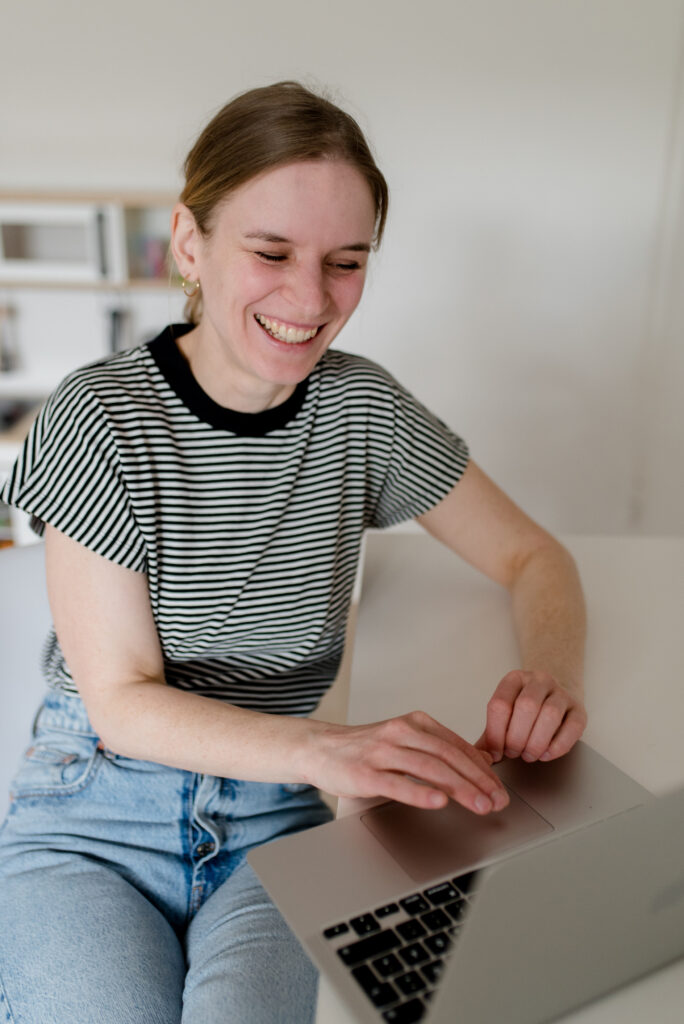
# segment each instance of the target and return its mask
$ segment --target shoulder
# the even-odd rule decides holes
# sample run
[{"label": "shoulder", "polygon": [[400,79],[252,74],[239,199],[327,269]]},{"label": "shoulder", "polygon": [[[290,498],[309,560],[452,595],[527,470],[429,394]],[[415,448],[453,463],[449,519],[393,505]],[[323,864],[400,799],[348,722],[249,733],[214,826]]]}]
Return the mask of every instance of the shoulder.
[{"label": "shoulder", "polygon": [[127,381],[135,381],[149,376],[154,364],[149,352],[149,344],[146,343],[100,359],[87,364],[69,373],[59,386],[58,391],[103,390],[113,386],[125,386]]},{"label": "shoulder", "polygon": [[139,402],[143,395],[153,395],[155,387],[155,365],[150,355],[148,343],[89,363],[69,373],[61,382],[46,403],[45,414],[48,419],[57,414],[70,414],[78,412],[81,419],[85,414],[111,409],[134,402]]},{"label": "shoulder", "polygon": [[402,390],[395,378],[385,368],[365,357],[334,349],[327,352],[317,366],[322,386],[325,390],[344,390],[347,394],[355,392],[367,395],[372,392],[389,396]]}]

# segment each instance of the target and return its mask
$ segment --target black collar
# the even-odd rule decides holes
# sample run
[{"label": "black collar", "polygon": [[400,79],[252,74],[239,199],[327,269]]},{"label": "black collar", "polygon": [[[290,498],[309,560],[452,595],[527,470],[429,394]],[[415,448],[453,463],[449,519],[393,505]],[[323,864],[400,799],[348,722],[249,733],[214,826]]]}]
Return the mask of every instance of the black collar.
[{"label": "black collar", "polygon": [[239,412],[222,406],[213,400],[201,387],[193,375],[189,365],[175,341],[193,329],[193,324],[171,324],[157,337],[148,343],[149,350],[157,366],[169,385],[190,411],[203,421],[216,428],[226,430],[240,436],[256,437],[263,436],[271,431],[285,427],[299,412],[305,400],[308,388],[308,378],[299,383],[292,394],[282,403],[274,407],[255,413]]}]

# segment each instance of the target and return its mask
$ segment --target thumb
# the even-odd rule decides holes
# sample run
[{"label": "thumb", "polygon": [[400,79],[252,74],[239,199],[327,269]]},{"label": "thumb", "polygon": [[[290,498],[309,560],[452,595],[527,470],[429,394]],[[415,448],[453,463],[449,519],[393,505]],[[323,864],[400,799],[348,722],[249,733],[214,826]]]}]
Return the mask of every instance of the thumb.
[{"label": "thumb", "polygon": [[500,758],[495,759],[489,747],[486,737],[486,730],[473,745],[482,755],[487,761],[491,765],[497,762]]},{"label": "thumb", "polygon": [[481,735],[481,736],[473,745],[487,763],[491,765],[494,760],[486,742],[486,732]]},{"label": "thumb", "polygon": [[483,751],[488,751],[488,746],[486,740],[486,729],[479,738],[473,745],[477,749]]}]

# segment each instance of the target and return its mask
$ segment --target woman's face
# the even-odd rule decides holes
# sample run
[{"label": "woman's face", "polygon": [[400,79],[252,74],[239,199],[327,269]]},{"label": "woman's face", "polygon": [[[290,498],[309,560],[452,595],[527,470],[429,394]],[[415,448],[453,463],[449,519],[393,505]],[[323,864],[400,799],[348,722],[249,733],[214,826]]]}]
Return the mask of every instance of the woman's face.
[{"label": "woman's face", "polygon": [[370,187],[359,171],[350,164],[335,159],[284,164],[249,181],[229,195],[215,210],[210,237],[200,236],[190,215],[175,217],[174,228],[181,249],[191,257],[192,267],[178,261],[184,277],[202,282],[203,314],[197,333],[206,352],[210,345],[215,368],[218,355],[243,394],[270,396],[272,405],[310,372],[352,314],[361,297],[375,221],[375,209]]}]

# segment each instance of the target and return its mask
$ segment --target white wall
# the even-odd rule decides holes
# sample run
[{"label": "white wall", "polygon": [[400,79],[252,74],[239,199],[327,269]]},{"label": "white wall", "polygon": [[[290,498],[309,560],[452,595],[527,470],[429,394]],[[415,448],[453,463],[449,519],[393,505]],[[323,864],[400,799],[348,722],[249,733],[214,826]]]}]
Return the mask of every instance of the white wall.
[{"label": "white wall", "polygon": [[580,532],[683,532],[684,423],[678,407],[684,384],[682,273],[684,220],[682,193],[684,0],[364,0],[330,4],[315,0],[260,0],[260,4],[123,0],[111,5],[24,0],[3,23],[2,93],[14,99],[0,106],[0,187],[176,188],[183,156],[206,119],[236,91],[288,76],[326,84],[368,131],[393,192],[390,224],[361,308],[338,343],[378,359],[470,440],[476,458],[523,506],[553,529]]}]

